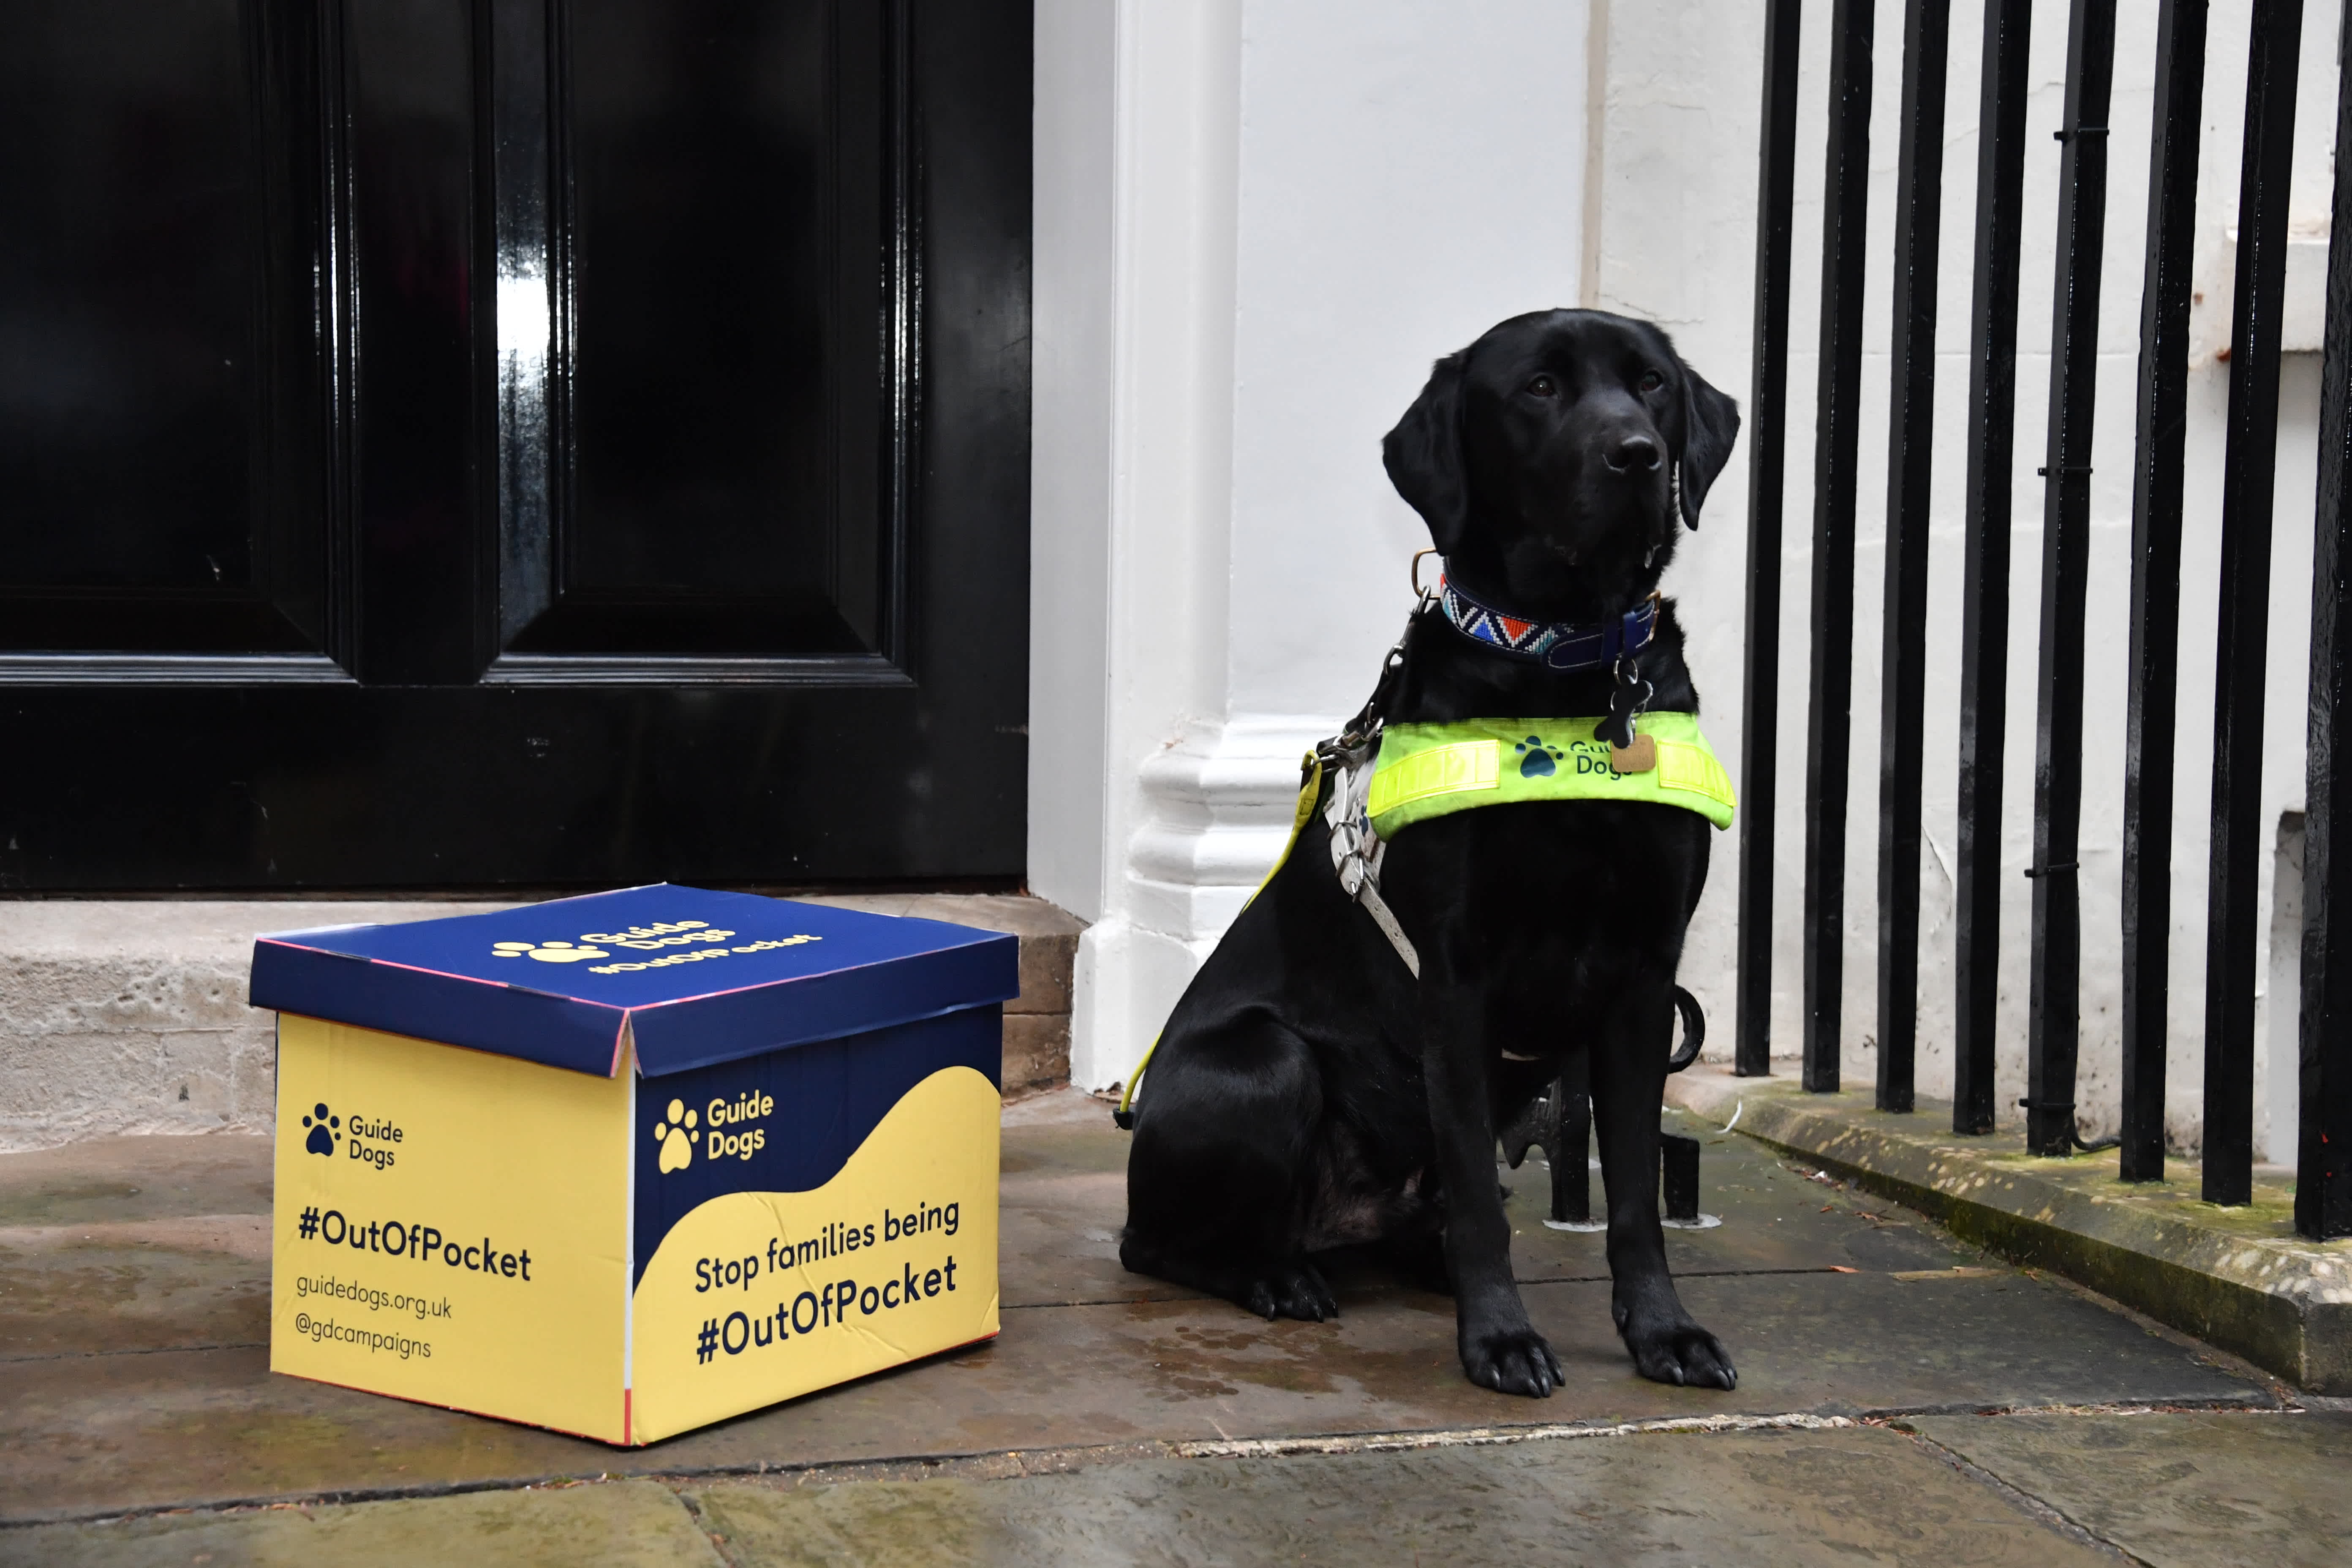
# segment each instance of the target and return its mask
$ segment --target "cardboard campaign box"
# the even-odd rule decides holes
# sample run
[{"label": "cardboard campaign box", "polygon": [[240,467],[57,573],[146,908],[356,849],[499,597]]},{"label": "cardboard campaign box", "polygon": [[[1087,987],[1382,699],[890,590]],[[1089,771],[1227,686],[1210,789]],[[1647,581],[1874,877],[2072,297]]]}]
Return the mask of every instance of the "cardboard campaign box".
[{"label": "cardboard campaign box", "polygon": [[256,942],[251,1001],[279,1012],[271,1365],[278,1372],[629,1444],[643,1444],[995,1333],[1001,1005],[1018,992],[1015,938],[936,922],[662,885],[436,921],[272,934]]}]

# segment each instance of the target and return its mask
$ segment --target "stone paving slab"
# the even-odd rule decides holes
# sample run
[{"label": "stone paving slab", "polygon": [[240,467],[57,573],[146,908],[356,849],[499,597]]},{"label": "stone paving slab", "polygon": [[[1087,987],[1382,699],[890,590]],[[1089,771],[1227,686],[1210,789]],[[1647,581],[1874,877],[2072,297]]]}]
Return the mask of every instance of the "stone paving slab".
[{"label": "stone paving slab", "polygon": [[92,1527],[54,1527],[0,1532],[0,1565],[120,1568],[162,1563],[298,1565],[329,1563],[495,1563],[520,1568],[723,1568],[725,1561],[675,1492],[646,1481],[302,1508],[283,1508],[219,1515],[152,1517]]},{"label": "stone paving slab", "polygon": [[2315,1244],[2294,1233],[2291,1187],[2257,1180],[2250,1205],[2225,1207],[2201,1202],[2197,1163],[2169,1160],[2163,1183],[2124,1183],[2114,1151],[2057,1158],[2030,1156],[2015,1129],[1976,1139],[1950,1132],[1950,1106],[1923,1100],[1910,1115],[1878,1112],[1867,1093],[1810,1094],[1788,1078],[1737,1078],[1717,1066],[1701,1066],[1669,1079],[1668,1097],[1675,1105],[1739,1125],[1757,1137],[1825,1164],[1934,1217],[1958,1234],[2018,1262],[2052,1269],[2250,1360],[2314,1393],[2352,1394],[2352,1239]]},{"label": "stone paving slab", "polygon": [[1001,1479],[949,1478],[782,1489],[745,1483],[687,1486],[677,1495],[646,1482],[20,1531],[0,1534],[0,1563],[120,1564],[173,1563],[436,1562],[728,1564],[740,1568],[992,1563],[1356,1565],[1477,1560],[1630,1565],[1702,1563],[1843,1565],[1860,1561],[1971,1568],[2107,1564],[2116,1559],[1891,1430],[1857,1429],[1648,1435],[1335,1455],[1139,1458]]},{"label": "stone paving slab", "polygon": [[1973,1564],[2144,1563],[2158,1568],[2317,1568],[2352,1554],[2352,1503],[2342,1482],[2352,1456],[2352,1418],[2341,1415],[2068,1411],[1911,1418],[1890,1426],[1814,1420],[1763,1428],[1590,1431],[1510,1440],[1475,1432],[1277,1452],[1243,1442],[1172,1454],[1122,1450],[1029,1454],[906,1479],[924,1467],[742,1480],[623,1481],[342,1505],[315,1504],[0,1530],[0,1565],[391,1562],[709,1565],[971,1563],[1366,1563],[1481,1559],[1628,1564],[1708,1563]]},{"label": "stone paving slab", "polygon": [[7,1365],[0,1443],[17,1454],[0,1476],[0,1518],[70,1517],[224,1501],[393,1491],[430,1482],[513,1485],[561,1477],[740,1471],[1113,1444],[1440,1430],[1505,1424],[2116,1402],[2264,1401],[2263,1391],[2056,1289],[2013,1278],[1914,1283],[1871,1276],[1809,1275],[1694,1279],[1685,1299],[1730,1340],[1743,1376],[1737,1394],[1654,1384],[1633,1375],[1607,1318],[1608,1287],[1599,1282],[1529,1286],[1528,1309],[1561,1359],[1568,1384],[1548,1401],[1512,1400],[1469,1385],[1454,1357],[1451,1301],[1415,1292],[1352,1304],[1338,1324],[1264,1323],[1220,1302],[1183,1301],[1013,1310],[994,1343],[860,1382],[639,1450],[619,1450],[558,1435],[269,1374],[262,1350],[51,1359]]},{"label": "stone paving slab", "polygon": [[[512,1485],[567,1477],[748,1471],[1046,1448],[1800,1411],[1828,1413],[2116,1402],[2270,1402],[2263,1387],[2067,1289],[1993,1266],[1864,1194],[1809,1178],[1742,1137],[1707,1143],[1706,1206],[1727,1219],[1717,1229],[1671,1233],[1686,1301],[1728,1342],[1743,1374],[1736,1394],[1663,1386],[1635,1378],[1610,1325],[1602,1237],[1545,1228],[1541,1172],[1506,1173],[1529,1309],[1560,1352],[1570,1381],[1549,1402],[1514,1400],[1470,1386],[1454,1363],[1450,1300],[1403,1288],[1370,1266],[1335,1271],[1346,1315],[1336,1324],[1264,1323],[1229,1306],[1127,1277],[1115,1262],[1125,1145],[1097,1102],[1067,1093],[1008,1108],[1004,1135],[1004,1331],[998,1342],[793,1402],[646,1450],[628,1450],[268,1373],[266,1370],[266,1257],[249,1240],[267,1192],[266,1143],[239,1138],[126,1140],[116,1177],[89,1158],[54,1152],[0,1159],[0,1521],[318,1496],[353,1498],[437,1486]],[[250,1213],[238,1216],[171,1212],[234,1200]]]},{"label": "stone paving slab", "polygon": [[1454,1363],[1450,1300],[1403,1287],[1367,1259],[1336,1261],[1339,1322],[1265,1324],[1223,1303],[1124,1275],[1115,1258],[1126,1143],[1097,1102],[1066,1091],[1007,1107],[1003,1144],[1004,1331],[997,1341],[635,1451],[268,1373],[266,1349],[268,1145],[258,1138],[140,1139],[0,1159],[0,1564],[435,1561],[531,1563],[1381,1563],[1466,1557],[1621,1563],[2292,1563],[2352,1561],[2352,1417],[2287,1413],[2241,1367],[2062,1285],[1989,1260],[1919,1218],[1739,1135],[1670,1115],[1706,1142],[1702,1205],[1722,1226],[1669,1234],[1685,1301],[1728,1342],[1743,1374],[1736,1394],[1666,1387],[1635,1378],[1610,1326],[1603,1237],[1543,1226],[1544,1171],[1506,1172],[1517,1272],[1570,1375],[1550,1401],[1514,1400],[1469,1386]]},{"label": "stone paving slab", "polygon": [[108,1137],[0,1157],[0,1227],[127,1222],[219,1215],[266,1215],[269,1213],[273,1177],[269,1141],[264,1136],[230,1133],[184,1137]]},{"label": "stone paving slab", "polygon": [[0,1230],[0,1365],[20,1359],[264,1345],[268,1334],[269,1236],[266,1215],[226,1216]]},{"label": "stone paving slab", "polygon": [[1932,1563],[1947,1568],[2033,1563],[2053,1568],[2113,1562],[1885,1430],[1655,1436],[1335,1456],[1160,1459],[1006,1480],[887,1482],[784,1491],[717,1485],[688,1494],[733,1563],[838,1568],[879,1563],[1322,1564],[1499,1563],[1851,1564],[1858,1561]]},{"label": "stone paving slab", "polygon": [[2174,1415],[2021,1414],[1998,1419],[1956,1416],[1911,1419],[1904,1425],[2009,1485],[2026,1491],[2100,1538],[2159,1568],[2336,1568],[2352,1562],[2352,1414],[2294,1413],[2267,1415],[2215,1414]]}]

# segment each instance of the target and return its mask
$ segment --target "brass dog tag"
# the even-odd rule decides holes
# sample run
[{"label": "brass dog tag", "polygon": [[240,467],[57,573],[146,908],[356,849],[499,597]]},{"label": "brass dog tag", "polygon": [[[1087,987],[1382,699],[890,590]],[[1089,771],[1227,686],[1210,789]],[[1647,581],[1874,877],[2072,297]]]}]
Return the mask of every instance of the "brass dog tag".
[{"label": "brass dog tag", "polygon": [[1636,733],[1626,747],[1611,747],[1611,766],[1618,773],[1635,773],[1649,771],[1656,766],[1656,751],[1654,740],[1651,736]]}]

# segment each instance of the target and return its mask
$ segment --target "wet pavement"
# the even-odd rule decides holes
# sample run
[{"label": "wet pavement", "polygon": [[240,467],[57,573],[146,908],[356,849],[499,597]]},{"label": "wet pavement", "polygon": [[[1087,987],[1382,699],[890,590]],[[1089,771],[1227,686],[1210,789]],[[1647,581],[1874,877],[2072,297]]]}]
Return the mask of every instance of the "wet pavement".
[{"label": "wet pavement", "polygon": [[1569,1376],[1549,1401],[1516,1400],[1468,1385],[1454,1359],[1451,1303],[1364,1265],[1336,1269],[1337,1324],[1269,1323],[1118,1268],[1125,1140],[1096,1102],[1067,1093],[1018,1103],[1006,1113],[999,1340],[635,1451],[270,1374],[267,1372],[268,1146],[242,1137],[114,1139],[0,1161],[0,1563],[467,1560],[528,1563],[1392,1562],[1500,1547],[1549,1562],[2352,1562],[2352,1418],[2072,1287],[1997,1264],[1908,1214],[1676,1112],[1668,1121],[1705,1139],[1702,1205],[1721,1226],[1668,1233],[1685,1303],[1726,1341],[1742,1373],[1736,1393],[1674,1388],[1637,1379],[1610,1328],[1602,1237],[1544,1226],[1545,1173],[1507,1172],[1518,1277]]}]

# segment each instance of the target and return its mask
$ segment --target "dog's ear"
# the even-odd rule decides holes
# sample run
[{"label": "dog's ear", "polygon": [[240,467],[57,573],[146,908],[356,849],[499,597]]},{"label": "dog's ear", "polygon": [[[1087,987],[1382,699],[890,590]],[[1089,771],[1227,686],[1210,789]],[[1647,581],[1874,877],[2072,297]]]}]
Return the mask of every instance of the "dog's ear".
[{"label": "dog's ear", "polygon": [[1685,385],[1684,441],[1679,459],[1679,486],[1684,520],[1692,531],[1697,530],[1703,500],[1728,459],[1741,423],[1736,400],[1711,385],[1685,363],[1682,368]]},{"label": "dog's ear", "polygon": [[1383,442],[1384,467],[1398,493],[1424,518],[1433,544],[1442,555],[1453,554],[1466,526],[1469,508],[1468,486],[1462,447],[1463,384],[1466,353],[1457,353],[1436,362],[1427,384]]}]

